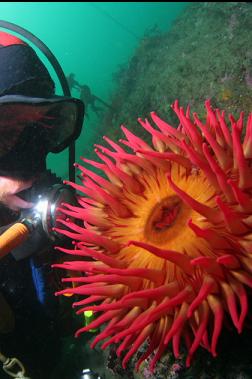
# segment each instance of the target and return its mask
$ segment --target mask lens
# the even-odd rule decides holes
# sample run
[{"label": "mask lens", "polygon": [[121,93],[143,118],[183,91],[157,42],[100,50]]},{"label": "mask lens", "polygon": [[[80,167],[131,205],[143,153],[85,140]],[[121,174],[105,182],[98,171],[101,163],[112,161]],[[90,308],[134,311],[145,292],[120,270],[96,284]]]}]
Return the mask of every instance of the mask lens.
[{"label": "mask lens", "polygon": [[0,157],[11,151],[19,143],[26,128],[34,128],[34,134],[37,134],[38,129],[42,129],[44,134],[47,152],[59,152],[66,148],[73,141],[79,136],[81,130],[84,110],[82,103],[75,99],[71,99],[50,101],[44,101],[34,98],[32,103],[29,98],[29,103],[15,101],[11,103],[4,102],[0,102]]},{"label": "mask lens", "polygon": [[70,103],[63,103],[57,104],[51,109],[49,109],[47,115],[48,119],[47,128],[47,135],[48,139],[47,141],[50,152],[57,152],[61,151],[71,143],[74,138],[73,138],[78,132],[78,108],[76,104],[68,102]]}]

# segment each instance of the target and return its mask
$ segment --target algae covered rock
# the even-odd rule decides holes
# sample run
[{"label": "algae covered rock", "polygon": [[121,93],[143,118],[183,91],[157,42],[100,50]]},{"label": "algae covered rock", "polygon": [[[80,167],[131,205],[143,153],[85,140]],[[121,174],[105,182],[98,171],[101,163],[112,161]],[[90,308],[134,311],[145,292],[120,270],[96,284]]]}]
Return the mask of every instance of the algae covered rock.
[{"label": "algae covered rock", "polygon": [[252,4],[244,2],[201,2],[189,4],[177,19],[168,33],[160,34],[157,29],[151,30],[140,42],[131,60],[115,74],[117,89],[112,97],[112,106],[114,110],[105,115],[101,129],[106,130],[106,134],[114,137],[121,136],[120,127],[122,123],[134,131],[138,130],[137,117],[145,117],[149,115],[150,111],[155,110],[159,115],[172,123],[178,120],[170,108],[170,104],[177,98],[182,106],[190,104],[192,110],[202,116],[205,114],[204,101],[210,97],[212,105],[233,113],[236,117],[241,110],[248,112],[252,110]]}]

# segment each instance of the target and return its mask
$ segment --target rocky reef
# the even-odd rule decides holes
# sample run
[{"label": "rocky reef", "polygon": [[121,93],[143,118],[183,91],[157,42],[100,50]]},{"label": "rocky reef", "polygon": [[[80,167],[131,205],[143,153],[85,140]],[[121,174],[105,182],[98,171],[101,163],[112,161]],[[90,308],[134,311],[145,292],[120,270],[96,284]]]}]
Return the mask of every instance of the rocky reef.
[{"label": "rocky reef", "polygon": [[113,111],[106,113],[100,127],[101,133],[115,137],[121,137],[120,125],[124,124],[135,132],[137,127],[136,123],[137,117],[145,117],[153,110],[173,123],[176,119],[169,105],[177,98],[182,106],[191,105],[192,110],[204,116],[204,101],[209,97],[213,106],[223,109],[236,115],[242,110],[252,111],[252,7],[250,2],[201,2],[199,3],[191,3],[174,22],[171,29],[167,33],[161,34],[156,27],[149,30],[139,44],[131,60],[125,65],[120,67],[114,77],[116,88],[111,100]]}]

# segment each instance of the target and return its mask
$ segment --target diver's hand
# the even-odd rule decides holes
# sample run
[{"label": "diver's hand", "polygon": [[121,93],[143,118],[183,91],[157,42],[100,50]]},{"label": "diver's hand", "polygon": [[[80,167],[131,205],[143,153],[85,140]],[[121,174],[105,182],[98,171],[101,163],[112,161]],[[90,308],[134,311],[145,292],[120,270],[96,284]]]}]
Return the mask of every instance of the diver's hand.
[{"label": "diver's hand", "polygon": [[9,208],[15,211],[26,208],[30,208],[35,205],[34,204],[30,202],[28,202],[22,199],[18,196],[18,193],[22,191],[31,187],[33,183],[33,180],[24,180],[9,178],[11,177],[0,176],[0,202],[2,203]]}]

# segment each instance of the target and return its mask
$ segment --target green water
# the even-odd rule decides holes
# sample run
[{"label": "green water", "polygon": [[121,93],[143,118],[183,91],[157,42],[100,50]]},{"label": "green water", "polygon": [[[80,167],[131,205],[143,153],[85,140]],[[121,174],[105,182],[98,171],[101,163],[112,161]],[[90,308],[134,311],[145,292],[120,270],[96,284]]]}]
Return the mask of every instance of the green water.
[{"label": "green water", "polygon": [[[87,84],[90,88],[92,93],[109,103],[110,97],[113,92],[114,84],[112,77],[120,65],[125,65],[133,54],[139,42],[144,35],[146,31],[156,26],[162,31],[168,31],[173,21],[188,3],[164,2],[127,2],[123,3],[119,2],[114,3],[110,2],[101,3],[97,2],[72,2],[57,3],[41,2],[24,2],[20,3],[0,2],[0,19],[15,23],[33,33],[47,45],[59,61],[66,75],[72,72],[76,74],[76,79],[82,84]],[[82,133],[76,144],[76,161],[91,149],[97,135],[97,126],[101,120],[90,110],[84,122]],[[58,154],[49,154],[48,159],[48,167],[64,179],[68,176],[68,151]],[[61,94],[61,88],[57,85],[57,94]],[[79,96],[78,92],[73,91],[72,96]],[[40,54],[40,56],[46,64],[48,62]],[[54,79],[55,75],[47,65]]]}]

